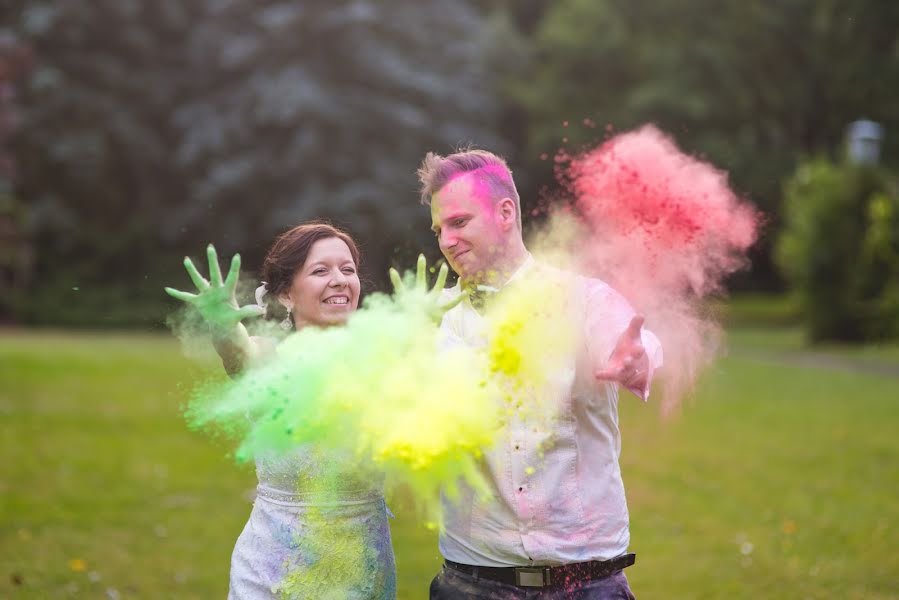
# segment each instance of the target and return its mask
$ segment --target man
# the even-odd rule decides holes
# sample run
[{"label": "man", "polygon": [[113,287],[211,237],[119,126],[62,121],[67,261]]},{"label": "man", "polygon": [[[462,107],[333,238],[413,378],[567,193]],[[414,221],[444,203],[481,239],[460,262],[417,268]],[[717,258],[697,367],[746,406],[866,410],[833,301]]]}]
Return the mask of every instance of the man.
[{"label": "man", "polygon": [[[445,526],[439,541],[445,565],[430,586],[432,600],[472,598],[633,598],[622,569],[635,561],[627,551],[629,541],[628,514],[618,460],[620,445],[617,410],[617,386],[622,386],[646,400],[653,370],[661,365],[661,348],[655,336],[642,329],[642,321],[623,298],[603,282],[570,274],[575,311],[584,341],[572,355],[556,385],[540,391],[561,410],[550,432],[525,416],[512,418],[499,442],[485,455],[484,468],[494,499],[483,502],[470,491],[453,500],[445,499]],[[542,277],[541,270],[560,272],[535,261],[523,244],[520,203],[511,173],[502,158],[483,150],[467,150],[444,157],[429,152],[419,169],[423,204],[430,205],[433,229],[443,254],[461,281],[445,294],[452,299],[466,289],[473,295],[446,313],[440,328],[473,347],[484,343],[484,318],[478,311],[480,290],[502,288],[525,277]]]}]

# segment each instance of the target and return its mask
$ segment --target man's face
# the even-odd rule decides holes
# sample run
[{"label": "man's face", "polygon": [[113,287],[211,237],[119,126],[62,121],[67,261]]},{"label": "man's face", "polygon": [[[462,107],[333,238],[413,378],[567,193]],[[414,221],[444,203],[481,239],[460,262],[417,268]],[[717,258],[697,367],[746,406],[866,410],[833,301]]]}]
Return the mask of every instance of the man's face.
[{"label": "man's face", "polygon": [[431,208],[432,228],[437,238],[440,249],[451,267],[464,281],[483,282],[490,278],[500,257],[503,246],[503,230],[499,222],[497,206],[484,189],[479,189],[476,178],[471,175],[463,175],[452,180],[432,196]]}]

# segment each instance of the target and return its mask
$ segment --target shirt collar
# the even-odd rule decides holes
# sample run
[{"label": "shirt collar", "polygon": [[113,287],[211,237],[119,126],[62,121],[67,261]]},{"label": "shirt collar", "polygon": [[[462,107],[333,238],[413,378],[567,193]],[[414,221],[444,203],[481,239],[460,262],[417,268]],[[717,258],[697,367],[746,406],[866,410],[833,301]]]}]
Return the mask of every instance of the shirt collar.
[{"label": "shirt collar", "polygon": [[[475,286],[480,290],[488,292],[497,292],[511,283],[523,278],[533,267],[536,261],[531,253],[526,251],[525,259],[504,283],[498,287],[483,285]],[[458,283],[460,289],[463,289],[461,285],[461,278]]]},{"label": "shirt collar", "polygon": [[518,267],[501,287],[501,288],[524,277],[533,267],[535,260],[530,252],[526,252],[525,258],[521,265]]}]

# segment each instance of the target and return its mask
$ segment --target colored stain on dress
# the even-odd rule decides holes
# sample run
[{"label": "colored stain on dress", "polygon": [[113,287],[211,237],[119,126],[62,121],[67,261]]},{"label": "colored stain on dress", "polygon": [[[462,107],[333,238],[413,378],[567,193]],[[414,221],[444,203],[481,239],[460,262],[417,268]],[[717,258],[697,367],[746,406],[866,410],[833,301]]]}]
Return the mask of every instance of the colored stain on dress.
[{"label": "colored stain on dress", "polygon": [[286,562],[284,575],[274,588],[274,592],[284,599],[315,598],[341,600],[351,598],[385,598],[384,582],[376,580],[375,574],[379,573],[377,550],[366,524],[345,511],[321,506],[312,506],[302,516],[302,530],[295,537],[296,550]]}]

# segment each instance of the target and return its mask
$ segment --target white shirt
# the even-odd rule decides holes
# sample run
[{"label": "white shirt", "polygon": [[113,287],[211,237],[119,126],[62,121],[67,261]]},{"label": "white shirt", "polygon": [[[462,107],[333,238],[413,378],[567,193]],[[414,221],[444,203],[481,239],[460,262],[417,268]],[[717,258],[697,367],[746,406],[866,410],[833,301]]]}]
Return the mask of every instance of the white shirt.
[{"label": "white shirt", "polygon": [[[628,512],[618,460],[621,446],[617,408],[618,398],[617,385],[597,381],[592,374],[604,365],[635,313],[626,300],[602,281],[562,272],[534,261],[530,255],[509,282],[526,275],[542,276],[536,269],[571,278],[577,322],[583,324],[583,342],[571,353],[569,364],[553,377],[554,385],[546,391],[559,406],[559,416],[552,431],[526,417],[512,417],[496,444],[486,452],[481,465],[494,497],[488,501],[479,500],[469,488],[452,501],[444,496],[444,527],[438,544],[443,558],[460,563],[481,566],[555,565],[592,560],[606,560],[627,552],[629,541]],[[485,345],[485,319],[466,300],[447,312],[440,326],[444,333],[474,348]],[[662,365],[661,345],[655,335],[644,329],[641,336],[652,370]],[[444,293],[447,299],[462,293],[458,284]]]}]

